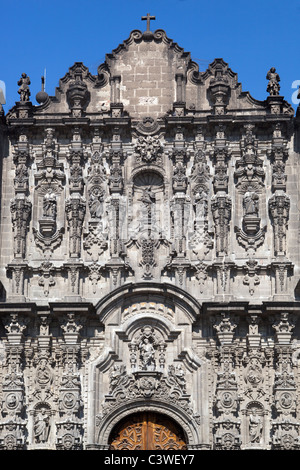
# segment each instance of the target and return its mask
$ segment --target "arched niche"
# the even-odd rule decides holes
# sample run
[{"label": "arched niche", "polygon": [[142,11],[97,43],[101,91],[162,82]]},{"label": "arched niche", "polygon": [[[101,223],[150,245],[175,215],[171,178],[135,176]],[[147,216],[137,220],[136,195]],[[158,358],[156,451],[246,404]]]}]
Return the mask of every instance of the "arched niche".
[{"label": "arched niche", "polygon": [[148,166],[135,169],[131,177],[131,189],[128,200],[130,216],[128,230],[129,238],[134,239],[141,237],[159,238],[164,228],[165,216],[166,209],[165,204],[165,178],[161,169],[158,169],[153,166]]},{"label": "arched niche", "polygon": [[[110,322],[111,317],[118,311],[119,316],[117,325],[121,325],[122,320],[121,316],[123,309],[138,302],[154,302],[158,305],[166,305],[174,311],[169,315],[178,316],[178,309],[185,318],[186,323],[192,324],[199,319],[201,306],[199,302],[191,295],[179,287],[168,283],[160,283],[149,281],[151,282],[127,283],[109,293],[98,302],[95,307],[96,313],[99,317],[100,322],[106,325]],[[174,318],[176,324],[176,318]]]},{"label": "arched niche", "polygon": [[[98,446],[107,446],[110,433],[122,414],[126,417],[128,410],[132,412],[142,405],[146,410],[178,417],[177,421],[185,430],[194,446],[199,443],[198,428],[200,417],[198,407],[191,398],[191,393],[195,383],[199,380],[199,373],[203,362],[192,350],[192,324],[198,319],[200,307],[195,299],[174,286],[149,282],[122,286],[101,300],[95,308],[104,327],[107,345],[99,357],[95,358],[89,363],[88,378],[88,415],[89,443]],[[155,363],[144,363],[141,355],[143,338],[148,338],[155,351]]]}]

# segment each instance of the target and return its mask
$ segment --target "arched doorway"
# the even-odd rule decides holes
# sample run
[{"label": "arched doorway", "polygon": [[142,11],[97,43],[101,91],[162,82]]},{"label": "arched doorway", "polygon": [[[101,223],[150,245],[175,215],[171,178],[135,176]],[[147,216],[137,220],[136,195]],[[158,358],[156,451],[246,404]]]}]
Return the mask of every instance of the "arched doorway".
[{"label": "arched doorway", "polygon": [[142,412],[130,416],[120,422],[112,431],[109,441],[110,450],[186,450],[187,446],[182,429],[171,419],[163,415],[151,412]]}]

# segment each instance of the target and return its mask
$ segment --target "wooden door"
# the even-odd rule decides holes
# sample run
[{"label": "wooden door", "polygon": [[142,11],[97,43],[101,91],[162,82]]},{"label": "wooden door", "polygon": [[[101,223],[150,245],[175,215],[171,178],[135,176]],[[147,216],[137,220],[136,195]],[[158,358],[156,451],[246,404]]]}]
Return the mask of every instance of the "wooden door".
[{"label": "wooden door", "polygon": [[118,425],[116,429],[112,434],[110,445],[110,450],[183,450],[187,449],[185,441],[182,432],[173,420],[158,414],[152,413],[141,413],[133,415]]}]

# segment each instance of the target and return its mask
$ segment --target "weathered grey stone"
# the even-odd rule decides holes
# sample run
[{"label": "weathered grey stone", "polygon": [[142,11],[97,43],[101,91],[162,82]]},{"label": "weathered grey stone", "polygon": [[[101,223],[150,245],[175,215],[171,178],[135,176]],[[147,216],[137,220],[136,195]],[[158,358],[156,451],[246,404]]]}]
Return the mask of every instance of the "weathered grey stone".
[{"label": "weathered grey stone", "polygon": [[[273,68],[267,73],[269,97],[260,102],[243,90],[235,72],[220,58],[215,59],[203,73],[189,55],[160,29],[152,32],[148,14],[146,31],[132,30],[128,39],[111,52],[94,76],[81,62],[75,63],[60,81],[54,97],[39,93],[37,106],[30,101],[30,80],[25,73],[19,83],[20,100],[6,115],[0,114],[0,153],[2,165],[0,249],[0,362],[1,386],[0,449],[108,449],[122,420],[134,420],[138,413],[154,413],[163,424],[173,419],[179,429],[177,442],[156,440],[157,447],[198,449],[300,449],[299,371],[300,337],[299,206],[299,117],[279,93],[279,77]],[[138,449],[138,441],[129,444]]]}]

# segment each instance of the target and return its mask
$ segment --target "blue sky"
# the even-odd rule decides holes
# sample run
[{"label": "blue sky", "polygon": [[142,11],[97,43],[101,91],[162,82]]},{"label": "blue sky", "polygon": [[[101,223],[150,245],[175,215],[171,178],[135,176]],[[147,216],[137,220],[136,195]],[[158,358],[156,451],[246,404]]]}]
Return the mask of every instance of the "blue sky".
[{"label": "blue sky", "polygon": [[5,113],[9,110],[19,98],[17,84],[22,72],[28,73],[31,80],[32,103],[36,104],[35,97],[41,86],[41,78],[46,68],[46,90],[50,96],[55,94],[55,87],[75,61],[82,61],[95,75],[98,65],[104,62],[105,55],[125,40],[133,29],[145,30],[147,23],[140,18],[148,13],[157,17],[152,23],[151,30],[164,29],[169,37],[191,54],[192,59],[199,62],[200,70],[204,70],[216,58],[222,57],[236,73],[244,91],[249,91],[254,98],[264,100],[267,96],[266,88],[267,84],[266,73],[273,65],[281,77],[281,93],[296,109],[295,99],[296,95],[295,80],[300,86],[300,39],[299,41],[300,0],[253,0],[247,3],[240,0],[212,0],[208,1],[196,0],[86,0],[82,1],[74,0],[26,0],[1,0],[0,5],[2,47],[1,52],[0,80],[4,81],[6,86],[6,98]]}]

